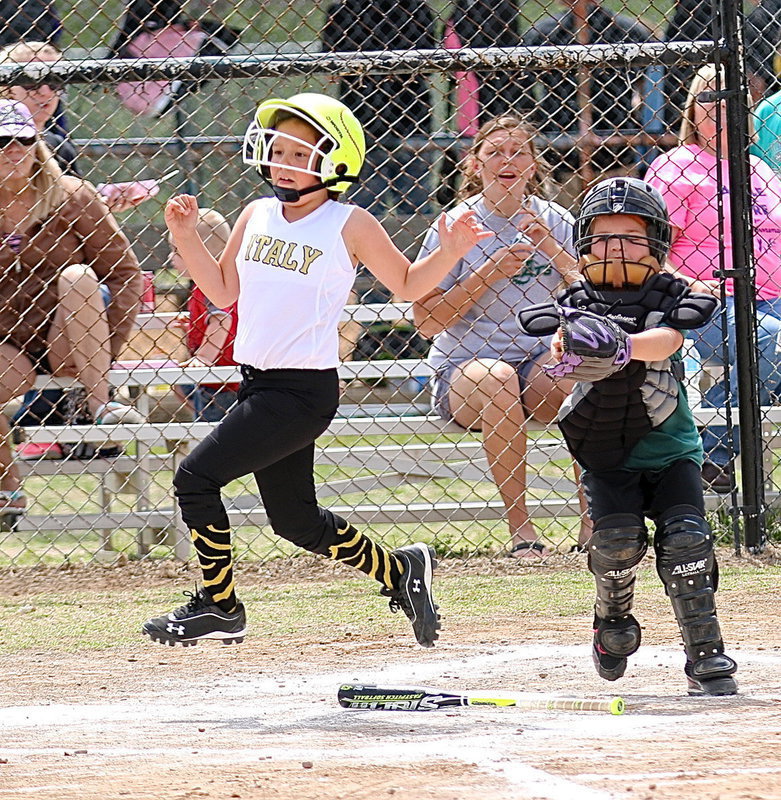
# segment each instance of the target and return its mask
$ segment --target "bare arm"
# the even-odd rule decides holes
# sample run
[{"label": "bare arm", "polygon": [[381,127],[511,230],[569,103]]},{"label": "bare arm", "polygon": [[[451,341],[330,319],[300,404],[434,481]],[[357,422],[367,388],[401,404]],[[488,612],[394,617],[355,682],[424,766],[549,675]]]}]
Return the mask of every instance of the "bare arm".
[{"label": "bare arm", "polygon": [[344,227],[343,236],[347,248],[354,260],[362,263],[395,295],[404,300],[416,300],[431,291],[469,250],[482,240],[494,235],[486,230],[474,219],[474,212],[466,212],[448,224],[444,214],[440,218],[438,224],[441,245],[423,259],[412,262],[398,250],[378,221],[365,209],[355,208]]},{"label": "bare arm", "polygon": [[629,335],[632,345],[632,359],[649,362],[662,360],[674,354],[683,345],[684,337],[680,331],[670,328],[657,328]]},{"label": "bare arm", "polygon": [[501,279],[511,277],[519,272],[530,255],[531,246],[523,242],[498,249],[476,270],[447,290],[437,289],[413,304],[414,323],[422,335],[430,338],[453,325],[461,319],[486,291],[489,286]]},{"label": "bare arm", "polygon": [[237,302],[239,291],[239,281],[236,266],[236,259],[247,222],[252,212],[253,204],[245,207],[231,233],[223,253],[218,262],[208,251],[196,230],[198,215],[198,206],[196,198],[190,195],[179,195],[170,199],[165,208],[165,222],[172,236],[173,242],[185,264],[189,274],[198,286],[217,308],[226,308]]},{"label": "bare arm", "polygon": [[213,313],[209,317],[203,341],[187,363],[209,366],[215,365],[221,352],[222,352],[229,337],[232,319],[229,313]]}]

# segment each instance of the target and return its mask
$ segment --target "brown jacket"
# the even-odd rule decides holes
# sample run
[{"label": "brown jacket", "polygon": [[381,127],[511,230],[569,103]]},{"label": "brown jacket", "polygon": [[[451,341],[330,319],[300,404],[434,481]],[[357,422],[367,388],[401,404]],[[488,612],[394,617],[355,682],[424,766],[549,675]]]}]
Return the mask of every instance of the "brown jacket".
[{"label": "brown jacket", "polygon": [[79,178],[62,176],[67,198],[61,208],[44,221],[36,224],[26,232],[18,257],[7,241],[0,238],[0,342],[7,341],[24,352],[37,355],[47,349],[46,337],[58,300],[56,280],[59,273],[65,266],[81,264],[91,267],[100,281],[108,287],[111,297],[108,314],[112,354],[115,358],[128,339],[138,310],[142,286],[140,267],[128,240],[91,185]]}]

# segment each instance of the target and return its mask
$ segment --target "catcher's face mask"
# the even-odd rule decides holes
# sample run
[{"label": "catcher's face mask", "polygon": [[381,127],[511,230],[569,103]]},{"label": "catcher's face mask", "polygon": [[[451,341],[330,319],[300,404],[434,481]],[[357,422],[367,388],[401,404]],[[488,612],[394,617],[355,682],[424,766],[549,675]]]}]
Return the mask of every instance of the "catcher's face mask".
[{"label": "catcher's face mask", "polygon": [[660,270],[659,262],[652,256],[645,221],[636,216],[623,214],[614,214],[595,217],[591,233],[587,238],[589,252],[581,258],[580,269],[585,278],[597,289],[618,289],[641,287],[649,277]]}]

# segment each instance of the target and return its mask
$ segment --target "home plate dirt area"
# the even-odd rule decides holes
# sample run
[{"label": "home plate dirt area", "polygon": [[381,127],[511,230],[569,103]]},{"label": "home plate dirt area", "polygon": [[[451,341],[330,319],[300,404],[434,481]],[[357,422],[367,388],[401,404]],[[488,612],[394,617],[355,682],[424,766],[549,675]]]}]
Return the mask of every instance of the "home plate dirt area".
[{"label": "home plate dirt area", "polygon": [[[357,638],[340,629],[265,641],[249,634],[243,645],[202,644],[194,648],[168,648],[145,641],[95,652],[68,652],[58,647],[0,656],[0,798],[76,800],[219,798],[322,800],[429,798],[433,800],[624,800],[718,800],[781,800],[781,638],[778,623],[781,592],[734,591],[720,609],[724,634],[739,665],[740,695],[726,698],[689,698],[685,693],[682,650],[669,607],[661,589],[641,604],[644,642],[623,679],[610,685],[599,678],[591,666],[588,616],[503,615],[463,624],[451,611],[436,649],[422,650],[407,636]],[[346,682],[431,686],[446,690],[527,691],[534,696],[625,698],[625,715],[474,707],[429,712],[349,711],[337,706],[336,689]]]}]

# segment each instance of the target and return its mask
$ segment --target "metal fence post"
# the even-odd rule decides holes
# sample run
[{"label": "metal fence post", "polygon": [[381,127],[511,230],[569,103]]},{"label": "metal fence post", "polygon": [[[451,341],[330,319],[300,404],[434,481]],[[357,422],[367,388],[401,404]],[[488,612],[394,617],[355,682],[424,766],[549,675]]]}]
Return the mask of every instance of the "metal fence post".
[{"label": "metal fence post", "polygon": [[[733,262],[730,276],[734,278],[735,323],[737,374],[740,399],[739,409],[743,502],[742,511],[745,529],[745,544],[750,552],[762,549],[764,538],[764,486],[763,482],[761,422],[758,391],[757,333],[756,329],[754,267],[748,123],[747,84],[744,62],[743,13],[732,0],[722,0],[720,13],[723,33],[727,123],[729,132],[728,149],[728,171],[731,190],[729,196],[733,242]],[[745,187],[737,192],[734,187]]]}]

